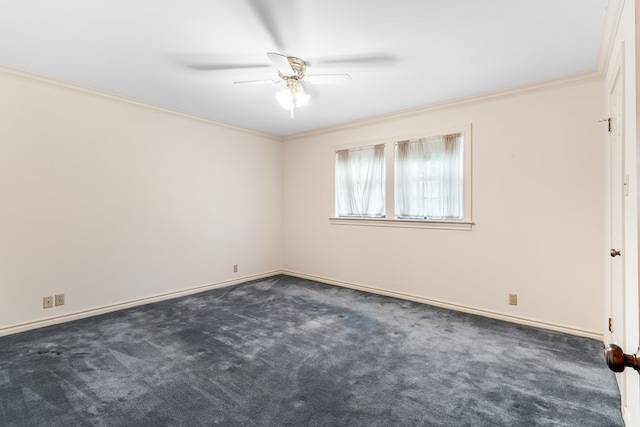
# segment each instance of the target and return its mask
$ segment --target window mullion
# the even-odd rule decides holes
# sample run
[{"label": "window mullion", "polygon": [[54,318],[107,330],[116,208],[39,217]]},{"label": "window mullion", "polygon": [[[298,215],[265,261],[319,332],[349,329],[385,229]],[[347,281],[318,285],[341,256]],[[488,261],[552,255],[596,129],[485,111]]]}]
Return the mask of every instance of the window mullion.
[{"label": "window mullion", "polygon": [[385,171],[386,175],[385,186],[386,195],[385,200],[385,212],[386,218],[393,219],[395,218],[395,192],[394,188],[395,182],[395,148],[393,142],[385,143]]}]

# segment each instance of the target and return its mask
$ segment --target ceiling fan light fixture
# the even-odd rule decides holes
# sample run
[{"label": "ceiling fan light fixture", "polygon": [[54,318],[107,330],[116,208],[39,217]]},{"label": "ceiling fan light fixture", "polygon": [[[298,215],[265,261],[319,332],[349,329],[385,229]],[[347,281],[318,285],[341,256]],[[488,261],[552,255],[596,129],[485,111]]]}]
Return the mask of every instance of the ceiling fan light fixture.
[{"label": "ceiling fan light fixture", "polygon": [[300,107],[308,103],[310,96],[305,92],[303,87],[294,79],[288,79],[286,88],[276,93],[276,97],[279,103],[285,110],[289,110],[291,114],[292,119],[294,115],[294,110],[296,107]]},{"label": "ceiling fan light fixture", "polygon": [[295,105],[294,101],[295,99],[293,94],[289,88],[276,92],[276,97],[279,103],[285,110],[289,110],[294,109]]}]

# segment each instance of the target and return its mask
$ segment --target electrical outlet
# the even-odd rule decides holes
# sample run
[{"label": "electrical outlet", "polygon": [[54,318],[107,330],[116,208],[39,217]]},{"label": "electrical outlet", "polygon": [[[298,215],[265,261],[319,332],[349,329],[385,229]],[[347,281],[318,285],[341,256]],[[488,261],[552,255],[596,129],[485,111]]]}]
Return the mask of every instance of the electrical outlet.
[{"label": "electrical outlet", "polygon": [[54,303],[54,297],[52,296],[47,296],[43,297],[43,309],[45,309],[52,308]]},{"label": "electrical outlet", "polygon": [[63,294],[56,294],[54,299],[55,305],[56,306],[60,306],[65,304],[65,295]]},{"label": "electrical outlet", "polygon": [[517,294],[509,294],[509,304],[512,305],[517,306],[518,304],[517,298]]},{"label": "electrical outlet", "polygon": [[233,272],[235,272],[233,273],[238,272],[238,266],[239,265],[235,264],[233,266]]}]

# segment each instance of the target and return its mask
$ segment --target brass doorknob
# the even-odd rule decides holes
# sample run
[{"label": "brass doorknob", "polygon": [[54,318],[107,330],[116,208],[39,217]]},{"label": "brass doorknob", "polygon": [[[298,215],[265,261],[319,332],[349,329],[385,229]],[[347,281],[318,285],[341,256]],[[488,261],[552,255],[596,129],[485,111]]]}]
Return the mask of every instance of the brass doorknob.
[{"label": "brass doorknob", "polygon": [[618,250],[612,249],[610,251],[611,258],[612,257],[620,256],[621,254],[622,253]]},{"label": "brass doorknob", "polygon": [[605,357],[608,367],[615,372],[623,372],[626,367],[631,367],[640,373],[640,358],[637,353],[632,355],[624,354],[623,350],[618,346],[614,344],[610,344],[605,347]]}]

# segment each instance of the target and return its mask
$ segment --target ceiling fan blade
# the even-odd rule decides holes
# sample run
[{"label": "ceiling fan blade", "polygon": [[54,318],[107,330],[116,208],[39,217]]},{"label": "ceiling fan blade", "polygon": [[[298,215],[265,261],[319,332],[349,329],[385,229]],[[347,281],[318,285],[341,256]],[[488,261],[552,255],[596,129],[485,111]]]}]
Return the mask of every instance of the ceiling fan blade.
[{"label": "ceiling fan blade", "polygon": [[280,32],[274,14],[274,8],[268,5],[270,4],[263,0],[247,0],[249,4],[268,33],[276,46],[279,50],[284,48],[284,38]]},{"label": "ceiling fan blade", "polygon": [[249,85],[273,84],[276,84],[280,82],[280,80],[266,79],[262,79],[260,80],[255,80],[237,81],[233,82],[234,84]]},{"label": "ceiling fan blade", "polygon": [[336,84],[345,83],[353,80],[349,74],[314,74],[312,75],[308,75],[303,79],[307,82],[314,85],[325,84]]},{"label": "ceiling fan blade", "polygon": [[291,66],[287,57],[287,56],[277,53],[273,52],[269,52],[267,55],[273,64],[278,70],[281,74],[286,75],[293,75],[294,71]]},{"label": "ceiling fan blade", "polygon": [[229,70],[252,69],[263,68],[267,68],[271,65],[261,64],[187,64],[186,67],[190,69],[201,71],[210,71]]},{"label": "ceiling fan blade", "polygon": [[310,98],[315,100],[321,98],[320,94],[317,87],[312,84],[305,79],[304,79],[300,81],[305,91],[310,97]]},{"label": "ceiling fan blade", "polygon": [[371,54],[353,55],[345,57],[321,58],[314,60],[312,65],[321,64],[330,65],[373,66],[382,66],[394,64],[397,60],[397,58],[391,55],[384,53],[373,53]]}]

